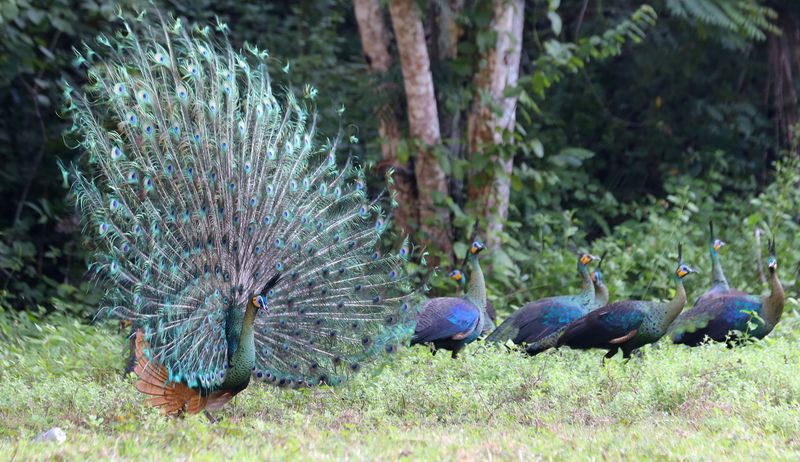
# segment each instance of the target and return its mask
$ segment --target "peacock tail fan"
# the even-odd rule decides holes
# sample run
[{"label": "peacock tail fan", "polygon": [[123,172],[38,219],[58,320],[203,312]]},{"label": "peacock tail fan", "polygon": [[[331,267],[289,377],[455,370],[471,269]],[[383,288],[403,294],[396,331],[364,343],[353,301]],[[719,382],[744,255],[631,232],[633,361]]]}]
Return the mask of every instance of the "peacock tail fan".
[{"label": "peacock tail fan", "polygon": [[66,113],[73,121],[72,134],[88,159],[83,171],[75,165],[60,167],[83,218],[85,234],[96,246],[90,270],[108,288],[101,313],[133,321],[143,331],[150,348],[145,354],[166,366],[170,381],[182,381],[193,387],[213,387],[221,384],[231,348],[236,348],[244,306],[278,273],[281,277],[268,294],[268,310],[260,310],[255,322],[256,378],[282,385],[336,383],[407,342],[414,331],[411,282],[405,270],[409,244],[384,255],[375,250],[388,224],[380,203],[367,197],[363,171],[349,163],[337,167],[335,139],[319,145],[314,142],[313,88],[307,86],[303,96],[276,97],[270,86],[266,53],[248,45],[245,52],[234,51],[224,33],[227,26],[186,28],[178,19],[149,22],[145,13],[112,37],[102,36],[76,53],[90,80],[85,89],[66,88]]}]

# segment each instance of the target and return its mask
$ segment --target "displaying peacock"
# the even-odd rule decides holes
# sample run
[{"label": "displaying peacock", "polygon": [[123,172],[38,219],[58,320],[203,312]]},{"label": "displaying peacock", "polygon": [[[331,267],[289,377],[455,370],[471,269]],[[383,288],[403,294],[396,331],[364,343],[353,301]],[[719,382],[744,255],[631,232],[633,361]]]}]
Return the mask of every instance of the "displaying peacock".
[{"label": "displaying peacock", "polygon": [[[586,253],[578,255],[577,269],[582,281],[582,290],[578,295],[559,296],[542,299],[528,303],[512,314],[488,337],[487,341],[498,343],[504,343],[511,339],[515,344],[531,344],[537,342],[578,318],[606,303],[608,298],[607,289],[604,299],[599,301],[596,297],[595,284],[587,266],[593,261],[599,260],[596,256]],[[542,351],[554,345],[541,345],[539,350]],[[599,282],[602,284],[602,273]]]},{"label": "displaying peacock", "polygon": [[777,260],[775,255],[774,240],[769,243],[770,256],[767,261],[770,277],[771,293],[767,296],[755,296],[736,291],[719,294],[699,300],[693,309],[679,316],[670,327],[669,334],[674,343],[697,346],[707,339],[720,342],[740,340],[742,334],[760,339],[769,334],[780,320],[784,307],[785,300],[783,287],[777,275]]},{"label": "displaying peacock", "polygon": [[621,349],[625,358],[629,358],[632,351],[650,343],[658,341],[667,331],[670,324],[681,311],[686,303],[686,293],[682,279],[695,271],[682,262],[682,250],[679,244],[678,257],[678,266],[674,273],[676,288],[675,297],[668,302],[657,302],[626,300],[613,303],[591,312],[567,325],[557,339],[556,346],[567,346],[577,349],[589,349],[594,348],[607,349],[606,358],[611,358]]},{"label": "displaying peacock", "polygon": [[469,277],[459,270],[454,270],[450,273],[450,277],[462,284],[466,284],[466,294],[462,297],[441,297],[428,300],[424,303],[416,316],[417,325],[411,341],[411,345],[432,343],[436,349],[444,349],[452,351],[452,357],[456,358],[460,350],[465,346],[475,340],[483,333],[485,325],[491,322],[486,312],[486,289],[483,275],[477,255],[485,248],[481,242],[476,240],[468,250],[466,258],[469,268]]},{"label": "displaying peacock", "polygon": [[89,82],[85,91],[67,88],[67,113],[74,120],[73,134],[89,159],[85,170],[61,166],[83,218],[85,233],[96,247],[90,270],[108,288],[101,313],[132,321],[135,331],[137,389],[150,396],[149,403],[168,414],[217,409],[254,380],[287,387],[337,384],[406,343],[415,330],[409,280],[403,269],[409,246],[385,255],[375,250],[388,224],[378,203],[367,198],[362,170],[350,164],[337,168],[335,140],[315,145],[315,116],[311,107],[316,91],[307,85],[300,100],[290,92],[280,98],[273,93],[267,71],[268,53],[246,45],[246,52],[235,52],[225,35],[226,24],[187,30],[181,22],[160,20],[153,27],[144,14],[114,37],[99,36],[96,47],[87,46],[78,53],[78,62],[88,68]]}]

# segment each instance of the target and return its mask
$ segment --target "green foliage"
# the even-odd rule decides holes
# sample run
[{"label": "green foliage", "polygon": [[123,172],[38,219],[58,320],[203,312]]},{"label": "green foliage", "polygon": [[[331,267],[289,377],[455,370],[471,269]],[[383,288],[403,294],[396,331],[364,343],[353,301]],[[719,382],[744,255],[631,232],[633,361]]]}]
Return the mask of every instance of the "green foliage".
[{"label": "green foliage", "polygon": [[766,33],[780,33],[774,22],[778,15],[772,8],[765,6],[763,0],[666,0],[666,6],[670,13],[681,18],[694,20],[738,34],[749,40],[758,40],[762,41],[766,39]]},{"label": "green foliage", "polygon": [[[402,351],[397,360],[380,371],[362,374],[345,387],[289,390],[253,386],[238,395],[231,404],[215,414],[223,420],[214,426],[201,415],[169,420],[144,404],[130,377],[123,377],[121,353],[128,341],[106,326],[85,326],[66,319],[37,320],[38,328],[0,342],[0,460],[99,459],[212,459],[220,455],[237,460],[313,458],[323,460],[357,459],[473,460],[517,458],[584,460],[603,454],[612,459],[660,460],[697,458],[698,454],[712,454],[725,459],[795,460],[800,454],[794,437],[800,432],[800,379],[794,367],[800,360],[795,326],[800,320],[796,313],[789,316],[766,341],[730,350],[718,344],[692,349],[660,343],[626,364],[617,358],[604,367],[598,354],[565,350],[532,357],[474,344],[456,361],[419,347]],[[34,443],[31,438],[56,425],[67,431],[66,444]],[[0,315],[0,333],[10,322]]]}]

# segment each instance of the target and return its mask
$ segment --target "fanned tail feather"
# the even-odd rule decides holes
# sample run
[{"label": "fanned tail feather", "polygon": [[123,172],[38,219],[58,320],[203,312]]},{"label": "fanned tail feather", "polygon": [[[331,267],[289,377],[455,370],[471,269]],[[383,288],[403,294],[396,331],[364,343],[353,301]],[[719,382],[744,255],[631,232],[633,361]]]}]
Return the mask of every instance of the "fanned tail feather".
[{"label": "fanned tail feather", "polygon": [[257,377],[281,385],[336,383],[407,342],[414,329],[409,299],[410,278],[404,271],[409,246],[406,242],[398,252],[383,256],[375,251],[388,224],[380,205],[368,199],[362,170],[350,164],[336,168],[336,140],[315,146],[315,116],[309,107],[317,91],[308,87],[300,100],[290,93],[281,101],[272,94],[267,70],[268,54],[250,46],[245,54],[233,50],[225,38],[218,41],[208,28],[185,29],[179,20],[168,25],[160,18],[160,25],[127,25],[115,38],[99,37],[96,50],[87,46],[77,56],[87,65],[90,82],[85,93],[67,87],[67,111],[74,121],[73,133],[88,156],[88,173],[62,165],[63,175],[72,181],[72,193],[84,217],[85,233],[97,242],[91,271],[109,284],[104,313],[135,322],[148,346],[136,362],[142,390],[171,413],[184,390],[163,388],[164,383],[184,383],[193,389],[212,389],[222,383],[229,354],[241,329],[238,314],[276,273],[282,277],[267,295],[269,311],[261,310],[255,324]]}]

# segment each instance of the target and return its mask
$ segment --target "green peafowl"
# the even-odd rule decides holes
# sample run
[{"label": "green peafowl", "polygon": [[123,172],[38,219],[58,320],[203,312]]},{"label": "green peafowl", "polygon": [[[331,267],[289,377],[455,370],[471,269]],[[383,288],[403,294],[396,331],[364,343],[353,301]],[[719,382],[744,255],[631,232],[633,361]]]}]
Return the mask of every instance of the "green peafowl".
[{"label": "green peafowl", "polygon": [[469,278],[459,270],[453,270],[449,276],[458,282],[467,286],[466,293],[463,297],[441,297],[428,300],[424,303],[416,316],[417,325],[411,341],[411,345],[432,343],[436,349],[443,349],[450,350],[453,358],[456,358],[460,350],[465,346],[475,340],[482,334],[487,323],[491,323],[486,312],[486,289],[483,275],[477,255],[485,248],[481,242],[476,240],[468,250],[466,260],[470,269]]},{"label": "green peafowl", "polygon": [[[712,284],[711,288],[696,300],[694,306],[696,306],[707,298],[722,294],[731,292],[739,294],[745,294],[731,289],[724,274],[720,260],[719,251],[727,244],[723,241],[715,238],[713,222],[709,221],[710,242],[709,243],[709,252],[712,265]],[[691,312],[691,310],[681,314],[678,319],[686,315]]]},{"label": "green peafowl", "polygon": [[746,333],[749,337],[761,339],[770,333],[779,321],[783,312],[785,301],[784,289],[777,275],[777,260],[775,255],[774,240],[769,243],[770,256],[767,261],[770,277],[771,294],[762,297],[750,295],[737,291],[731,291],[700,299],[692,309],[678,317],[670,327],[669,335],[674,343],[696,346],[702,344],[707,338],[716,341],[733,343],[741,338],[741,334]]},{"label": "green peafowl", "polygon": [[339,169],[336,160],[336,141],[315,145],[315,116],[310,106],[317,91],[306,85],[302,100],[289,93],[280,100],[272,91],[267,70],[267,53],[246,45],[246,52],[235,52],[225,36],[226,24],[217,24],[217,34],[206,27],[187,30],[179,20],[148,25],[144,14],[114,37],[98,36],[96,49],[87,45],[78,53],[78,62],[88,68],[89,83],[84,93],[68,87],[66,106],[78,144],[88,155],[87,169],[60,166],[96,248],[90,270],[108,288],[102,313],[134,322],[136,388],[149,396],[148,402],[168,415],[218,409],[254,380],[284,387],[335,385],[406,344],[415,330],[409,277],[403,270],[409,249],[407,242],[396,252],[382,254],[375,250],[388,224],[378,203],[367,198],[362,170],[348,163]]},{"label": "green peafowl", "polygon": [[[599,260],[596,256],[586,253],[578,255],[577,269],[582,281],[582,290],[578,295],[559,296],[542,299],[528,303],[508,317],[492,334],[487,337],[487,341],[498,343],[504,343],[511,339],[517,345],[532,344],[539,342],[569,323],[606,303],[608,297],[606,288],[605,298],[601,300],[596,299],[595,284],[587,266],[593,261]],[[545,342],[538,345],[538,353],[554,345]],[[602,285],[602,276],[600,272],[600,282]]]},{"label": "green peafowl", "polygon": [[696,271],[682,262],[682,249],[679,244],[678,257],[678,266],[674,274],[676,292],[674,298],[668,302],[653,302],[628,300],[616,302],[591,312],[567,325],[559,335],[556,342],[556,347],[567,346],[577,349],[599,348],[609,350],[604,358],[612,358],[621,348],[624,358],[630,358],[631,352],[647,344],[658,341],[667,331],[670,324],[681,311],[686,303],[686,293],[682,278]]}]

